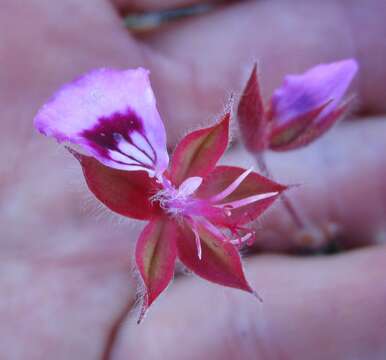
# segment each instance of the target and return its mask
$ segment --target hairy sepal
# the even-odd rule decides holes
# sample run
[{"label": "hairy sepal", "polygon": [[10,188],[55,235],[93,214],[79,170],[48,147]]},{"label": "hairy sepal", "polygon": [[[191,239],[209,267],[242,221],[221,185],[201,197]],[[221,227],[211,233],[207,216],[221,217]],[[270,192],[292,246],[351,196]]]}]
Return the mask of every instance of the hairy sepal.
[{"label": "hairy sepal", "polygon": [[238,122],[244,144],[248,151],[254,153],[264,151],[268,146],[269,123],[265,113],[263,101],[261,95],[257,71],[257,64],[255,64],[239,103],[237,113]]},{"label": "hairy sepal", "polygon": [[196,229],[201,241],[201,259],[197,255],[197,250],[195,236],[193,232],[187,224],[181,224],[179,235],[177,241],[177,247],[178,255],[183,264],[197,275],[209,281],[222,285],[243,290],[252,293],[254,292],[246,280],[242,266],[240,256],[238,250],[224,237],[219,232],[216,234],[212,231],[208,230],[205,226],[199,225]]},{"label": "hairy sepal", "polygon": [[204,177],[212,171],[218,161],[225,151],[227,147],[229,139],[229,130],[230,114],[228,111],[218,123],[211,127],[195,131],[185,136],[177,146],[172,158],[171,165],[170,176],[173,183],[177,186],[181,184],[183,180],[189,177]]},{"label": "hairy sepal", "polygon": [[325,103],[319,107],[308,112],[300,115],[296,118],[292,119],[285,123],[272,128],[272,131],[270,137],[270,148],[274,150],[286,147],[291,145],[291,143],[296,142],[297,139],[304,134],[316,124],[316,120],[321,113],[331,102],[331,100]]},{"label": "hairy sepal", "polygon": [[149,177],[147,173],[143,171],[128,171],[118,170],[104,165],[94,158],[69,149],[69,150],[80,163],[87,184],[92,193],[107,207],[118,214],[131,218],[142,220],[146,220],[151,218],[156,215],[162,213],[158,205],[152,203],[149,199],[159,188],[159,186],[154,179]]},{"label": "hairy sepal", "polygon": [[176,237],[177,231],[176,226],[173,221],[169,221],[163,217],[159,217],[154,219],[145,227],[140,236],[137,243],[135,256],[137,266],[143,280],[146,289],[146,293],[144,298],[139,322],[141,321],[146,311],[149,307],[168,285],[173,278],[175,261],[177,252],[176,247]]},{"label": "hairy sepal", "polygon": [[315,141],[323,135],[334,126],[336,122],[343,118],[348,111],[349,106],[349,102],[346,103],[328,115],[306,129],[302,134],[292,141],[286,144],[278,146],[271,147],[272,150],[279,151],[286,151],[298,149],[306,146],[310,144]]}]

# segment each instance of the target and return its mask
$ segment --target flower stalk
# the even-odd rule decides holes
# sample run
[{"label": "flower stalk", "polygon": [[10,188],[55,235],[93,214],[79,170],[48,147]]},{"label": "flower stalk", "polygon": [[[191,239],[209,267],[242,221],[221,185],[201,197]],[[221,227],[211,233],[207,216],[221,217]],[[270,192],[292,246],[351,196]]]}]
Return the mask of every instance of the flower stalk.
[{"label": "flower stalk", "polygon": [[[284,207],[292,220],[293,223],[298,230],[304,230],[306,227],[306,221],[300,214],[297,210],[289,196],[284,192],[281,196],[281,201]],[[258,167],[262,174],[268,178],[273,179],[273,176],[267,164],[264,154],[261,153],[256,155],[256,162]]]}]

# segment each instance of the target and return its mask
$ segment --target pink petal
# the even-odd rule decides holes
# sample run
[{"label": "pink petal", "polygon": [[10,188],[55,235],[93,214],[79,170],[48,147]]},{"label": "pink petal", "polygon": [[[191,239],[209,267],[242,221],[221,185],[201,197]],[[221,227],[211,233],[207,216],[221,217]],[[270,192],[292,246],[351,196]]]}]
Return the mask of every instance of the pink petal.
[{"label": "pink petal", "polygon": [[226,150],[228,143],[230,114],[228,111],[218,123],[211,127],[192,132],[185,137],[177,146],[172,158],[170,175],[173,183],[177,186],[181,184],[187,177],[204,177],[213,170],[217,162]]},{"label": "pink petal", "polygon": [[273,116],[278,125],[286,123],[331,101],[329,105],[320,113],[316,121],[326,116],[336,108],[347,90],[358,69],[358,65],[355,59],[349,59],[331,63],[318,65],[299,75],[286,75],[283,85],[274,92],[271,101]]},{"label": "pink petal", "polygon": [[157,110],[155,98],[150,83],[147,70],[139,68],[134,70],[121,71],[110,69],[101,69],[90,72],[76,81],[61,88],[49,102],[41,108],[34,120],[36,128],[45,135],[54,137],[60,142],[66,141],[80,145],[87,152],[107,166],[124,170],[147,170],[151,175],[160,174],[168,167],[168,156],[166,146],[166,136],[164,126]]},{"label": "pink petal", "polygon": [[173,278],[176,255],[176,242],[177,226],[172,222],[160,217],[151,221],[144,229],[140,236],[136,246],[136,263],[146,288],[146,293],[139,322],[148,308],[160,294],[168,285]]},{"label": "pink petal", "polygon": [[177,247],[178,255],[183,264],[199,276],[205,279],[218,284],[243,290],[252,293],[253,291],[245,278],[241,262],[240,256],[235,246],[222,237],[212,232],[203,226],[198,224],[197,231],[201,241],[201,260],[197,255],[196,236],[187,224],[181,224],[180,231],[177,240]]},{"label": "pink petal", "polygon": [[179,186],[178,191],[179,194],[186,197],[193,194],[199,187],[201,184],[203,180],[203,178],[199,177],[190,177],[183,181],[181,185]]},{"label": "pink petal", "polygon": [[[276,195],[270,196],[255,202],[251,202],[242,207],[231,209],[229,207],[229,213],[222,213],[219,216],[219,212],[214,213],[212,218],[209,214],[205,215],[213,222],[220,226],[242,225],[254,220],[264,212],[278,197],[280,193],[286,189],[286,187],[270,180],[252,171],[239,185],[234,191],[220,201],[219,204],[225,204],[233,202],[239,202],[244,199],[269,193],[279,193]],[[215,198],[217,194],[223,191],[233,183],[246,171],[242,168],[230,166],[217,166],[211,174],[206,178],[201,186],[196,193],[198,198],[205,199]]]},{"label": "pink petal", "polygon": [[268,146],[268,140],[269,126],[267,118],[265,115],[263,103],[258,82],[257,66],[256,63],[244,90],[238,106],[237,115],[242,138],[247,149],[252,152],[257,152],[265,150]]},{"label": "pink petal", "polygon": [[135,171],[129,172],[111,168],[104,165],[92,157],[82,155],[72,150],[71,151],[81,164],[86,181],[89,188],[93,193],[102,203],[113,211],[124,216],[141,220],[145,220],[160,214],[161,210],[157,204],[151,202],[149,199],[155,192],[159,190],[159,184],[144,171]]}]

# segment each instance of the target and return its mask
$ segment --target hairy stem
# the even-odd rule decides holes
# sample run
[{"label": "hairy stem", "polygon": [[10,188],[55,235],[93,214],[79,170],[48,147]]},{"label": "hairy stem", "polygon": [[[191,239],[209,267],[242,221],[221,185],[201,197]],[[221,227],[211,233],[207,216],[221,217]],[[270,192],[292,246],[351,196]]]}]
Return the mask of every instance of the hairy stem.
[{"label": "hairy stem", "polygon": [[[301,230],[305,229],[305,223],[293,204],[293,203],[289,197],[284,193],[282,193],[281,198],[284,206],[296,227]],[[270,170],[267,165],[264,155],[260,153],[256,156],[256,160],[258,167],[263,175],[271,179],[272,179],[272,174]]]}]

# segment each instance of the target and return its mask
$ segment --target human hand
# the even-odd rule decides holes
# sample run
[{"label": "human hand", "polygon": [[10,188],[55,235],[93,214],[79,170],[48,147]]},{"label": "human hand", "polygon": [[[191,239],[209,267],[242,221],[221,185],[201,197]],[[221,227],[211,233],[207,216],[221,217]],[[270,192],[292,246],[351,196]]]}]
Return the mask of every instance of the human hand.
[{"label": "human hand", "polygon": [[[355,2],[333,1],[322,4],[308,1],[242,2],[200,17],[168,25],[164,29],[137,37],[128,34],[111,4],[104,0],[83,2],[68,0],[57,3],[35,0],[29,2],[2,0],[0,63],[0,109],[3,127],[1,136],[0,241],[2,260],[0,267],[1,300],[0,304],[1,334],[0,359],[124,359],[128,358],[143,359],[257,358],[324,359],[384,359],[385,353],[386,318],[383,310],[386,293],[384,245],[374,246],[332,257],[292,258],[285,256],[252,256],[247,262],[246,271],[251,283],[265,299],[263,305],[241,292],[204,283],[195,278],[179,277],[166,294],[153,306],[142,326],[135,326],[136,312],[131,312],[136,292],[136,279],[130,272],[131,248],[137,229],[130,224],[114,225],[103,215],[97,222],[92,211],[96,203],[83,210],[85,186],[77,182],[82,177],[73,160],[63,151],[54,149],[52,142],[33,133],[31,122],[36,110],[57,87],[88,70],[98,67],[149,67],[152,71],[152,80],[162,115],[174,140],[188,129],[207,122],[221,112],[230,92],[240,90],[255,59],[261,62],[263,87],[268,95],[285,74],[302,70],[317,63],[355,56],[360,61],[360,73],[354,89],[358,95],[359,113],[379,113],[377,118],[362,117],[359,121],[343,124],[316,144],[299,152],[271,157],[278,181],[306,184],[292,194],[299,204],[321,225],[331,221],[340,225],[343,245],[348,247],[373,244],[381,239],[385,230],[385,150],[384,123],[386,70],[383,66],[386,50],[383,42],[386,30],[383,19],[386,9],[382,1]],[[291,227],[278,204],[262,221],[263,229],[259,237],[259,248],[292,251]],[[250,164],[251,160],[235,146],[227,161]],[[135,3],[150,9],[160,2],[148,0]]]}]

